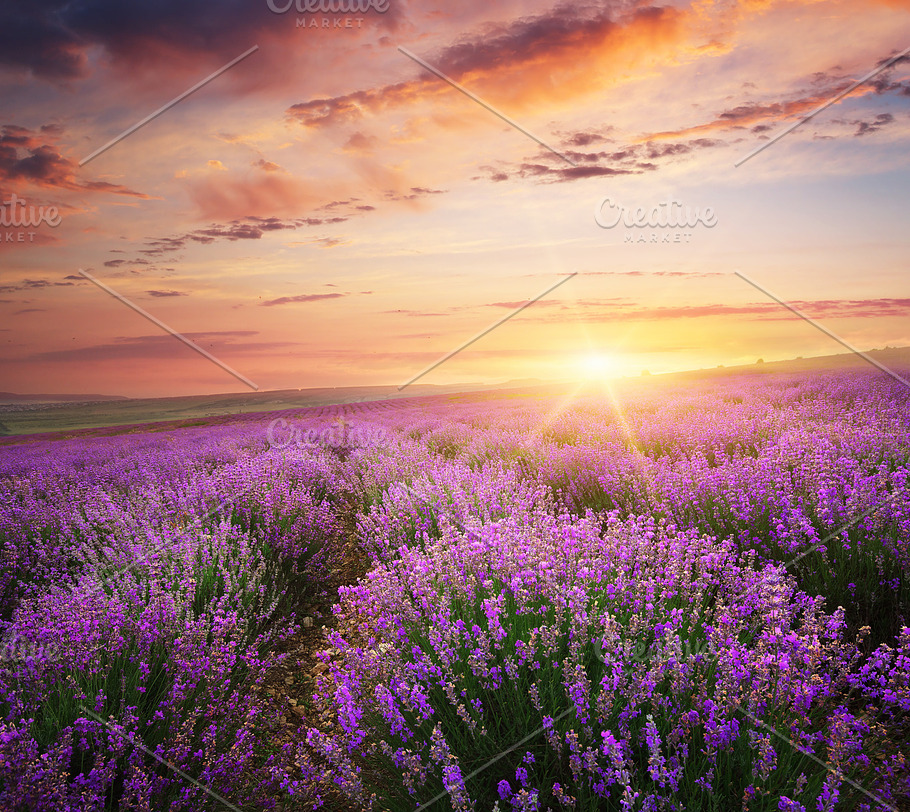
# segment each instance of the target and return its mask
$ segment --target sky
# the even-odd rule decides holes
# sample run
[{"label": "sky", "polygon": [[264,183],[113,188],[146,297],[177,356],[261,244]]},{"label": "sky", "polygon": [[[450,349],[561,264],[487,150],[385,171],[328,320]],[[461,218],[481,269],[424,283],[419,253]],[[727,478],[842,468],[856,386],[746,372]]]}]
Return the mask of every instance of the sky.
[{"label": "sky", "polygon": [[[21,393],[92,393],[152,397],[267,389],[402,384],[534,298],[539,299],[419,379],[433,384],[642,374],[835,353],[842,347],[772,299],[780,298],[861,350],[910,344],[907,216],[910,188],[910,58],[877,69],[910,46],[910,0],[715,0],[582,3],[376,0],[278,0],[4,1],[0,19],[0,390]],[[875,70],[870,79],[778,139],[783,132]],[[164,111],[92,158],[93,153],[163,107]],[[175,104],[174,100],[217,71],[219,75]]]}]

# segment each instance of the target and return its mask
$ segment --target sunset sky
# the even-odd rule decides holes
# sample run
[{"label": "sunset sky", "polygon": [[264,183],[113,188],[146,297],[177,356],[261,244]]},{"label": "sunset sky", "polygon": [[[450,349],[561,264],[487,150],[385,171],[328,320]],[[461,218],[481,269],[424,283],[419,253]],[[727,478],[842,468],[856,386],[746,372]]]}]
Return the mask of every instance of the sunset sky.
[{"label": "sunset sky", "polygon": [[[127,2],[6,0],[0,11],[0,203],[15,195],[30,208],[57,206],[59,225],[0,226],[0,390],[24,393],[103,393],[143,397],[241,391],[244,385],[79,275],[84,270],[265,389],[401,383],[570,273],[578,275],[422,379],[422,384],[564,378],[599,370],[633,375],[839,352],[842,348],[734,275],[738,269],[861,349],[910,344],[910,61],[900,61],[737,168],[736,161],[910,45],[910,0],[792,2],[760,0],[583,3],[389,0],[386,12],[274,12],[265,0]],[[594,212],[606,197],[629,211],[674,200],[694,211],[714,210],[715,226],[600,228]],[[83,166],[80,160],[255,45],[259,50]],[[398,46],[415,54],[569,159],[559,157],[414,62]]]}]

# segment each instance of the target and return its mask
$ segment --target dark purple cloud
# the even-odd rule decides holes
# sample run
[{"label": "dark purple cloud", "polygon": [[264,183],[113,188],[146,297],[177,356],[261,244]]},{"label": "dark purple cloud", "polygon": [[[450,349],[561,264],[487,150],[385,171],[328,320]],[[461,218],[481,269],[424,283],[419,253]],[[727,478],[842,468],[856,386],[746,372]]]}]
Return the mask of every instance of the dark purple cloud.
[{"label": "dark purple cloud", "polygon": [[[706,138],[695,138],[687,141],[671,142],[650,140],[640,143],[631,144],[620,149],[596,151],[564,150],[563,154],[577,165],[572,166],[551,153],[541,151],[533,162],[527,161],[516,165],[504,164],[497,167],[484,166],[485,178],[496,183],[512,178],[531,179],[544,183],[567,182],[591,178],[644,173],[658,169],[661,162],[666,163],[676,162],[697,151],[724,145],[723,141]],[[582,141],[588,141],[588,133],[577,133]],[[572,141],[575,136],[569,136],[565,141]]]},{"label": "dark purple cloud", "polygon": [[30,183],[45,188],[56,188],[89,192],[111,193],[147,199],[149,196],[116,184],[102,181],[79,181],[76,177],[78,167],[74,162],[60,154],[51,142],[59,133],[59,128],[47,125],[36,131],[13,124],[0,125],[0,181],[18,185]]},{"label": "dark purple cloud", "polygon": [[[19,282],[14,284],[0,285],[0,293],[8,293],[21,291],[41,289],[51,287],[69,287],[75,284],[71,281],[54,281],[43,279],[24,279]],[[78,279],[78,281],[85,281],[83,277],[66,277],[67,280],[72,279]]]},{"label": "dark purple cloud", "polygon": [[854,135],[858,137],[874,133],[888,125],[894,123],[895,119],[894,115],[887,113],[883,113],[875,116],[872,121],[866,121],[858,120],[853,122],[857,128]]},{"label": "dark purple cloud", "polygon": [[[567,147],[574,147],[579,148],[589,146],[593,144],[602,143],[611,140],[599,132],[581,131],[564,137],[563,144]],[[611,127],[607,127],[608,131],[614,129]]]},{"label": "dark purple cloud", "polygon": [[[56,82],[79,79],[88,75],[90,69],[87,54],[93,49],[99,49],[122,69],[134,66],[143,68],[161,56],[178,54],[183,61],[192,60],[202,63],[226,62],[259,41],[265,42],[282,37],[299,44],[301,34],[296,29],[294,12],[280,16],[272,12],[264,0],[152,0],[129,2],[121,0],[4,0],[0,7],[0,66],[27,71],[38,77]],[[371,25],[393,30],[401,23],[405,11],[401,3],[393,2],[387,13],[366,12]]]},{"label": "dark purple cloud", "polygon": [[[156,256],[180,250],[189,244],[211,244],[218,240],[236,241],[241,240],[259,240],[266,233],[283,230],[293,230],[305,226],[316,226],[346,222],[347,217],[313,218],[305,218],[290,220],[284,220],[274,217],[265,218],[252,216],[222,224],[216,224],[174,236],[155,238],[147,241],[148,248],[140,250],[143,255]],[[128,261],[117,259],[108,262],[122,265]],[[138,260],[135,262],[148,264],[148,260]]]}]

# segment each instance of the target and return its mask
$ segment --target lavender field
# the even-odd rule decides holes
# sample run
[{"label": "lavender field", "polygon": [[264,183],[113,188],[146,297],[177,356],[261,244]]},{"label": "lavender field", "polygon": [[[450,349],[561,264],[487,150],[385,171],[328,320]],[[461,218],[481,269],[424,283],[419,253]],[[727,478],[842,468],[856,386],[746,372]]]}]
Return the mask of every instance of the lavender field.
[{"label": "lavender field", "polygon": [[875,371],[623,382],[614,387],[419,398],[254,415],[176,429],[158,426],[113,436],[8,443],[0,448],[0,809],[5,810],[555,810],[910,810],[910,392]]}]

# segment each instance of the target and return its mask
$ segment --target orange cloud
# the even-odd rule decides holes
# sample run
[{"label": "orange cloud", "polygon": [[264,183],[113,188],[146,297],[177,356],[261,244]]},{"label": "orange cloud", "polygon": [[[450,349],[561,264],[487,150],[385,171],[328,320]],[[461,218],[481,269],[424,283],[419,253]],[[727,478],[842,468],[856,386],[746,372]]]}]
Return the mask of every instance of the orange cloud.
[{"label": "orange cloud", "polygon": [[297,216],[313,210],[323,201],[323,193],[304,180],[263,167],[262,171],[237,173],[228,171],[207,172],[203,175],[187,179],[189,196],[197,208],[199,220],[228,221],[245,217]]},{"label": "orange cloud", "polygon": [[[823,92],[788,101],[762,104],[756,103],[745,104],[724,112],[710,122],[678,130],[661,132],[648,135],[639,139],[637,143],[644,143],[649,141],[687,137],[736,128],[744,128],[759,125],[761,132],[771,127],[762,127],[762,123],[769,121],[779,121],[808,114],[828,101],[852,83],[844,82]],[[859,87],[850,96],[863,95],[872,91],[872,89]]]},{"label": "orange cloud", "polygon": [[[510,110],[528,109],[543,104],[567,105],[581,97],[619,83],[633,70],[684,59],[690,33],[691,12],[667,7],[639,7],[617,22],[613,8],[591,11],[563,6],[539,16],[523,18],[507,24],[491,26],[473,38],[464,38],[435,55],[427,55],[426,60],[455,81],[466,85],[495,104],[507,104]],[[293,105],[287,110],[289,117],[310,128],[350,124],[365,116],[441,98],[449,100],[453,91],[445,82],[423,70],[417,79],[329,98],[315,99]]]}]

